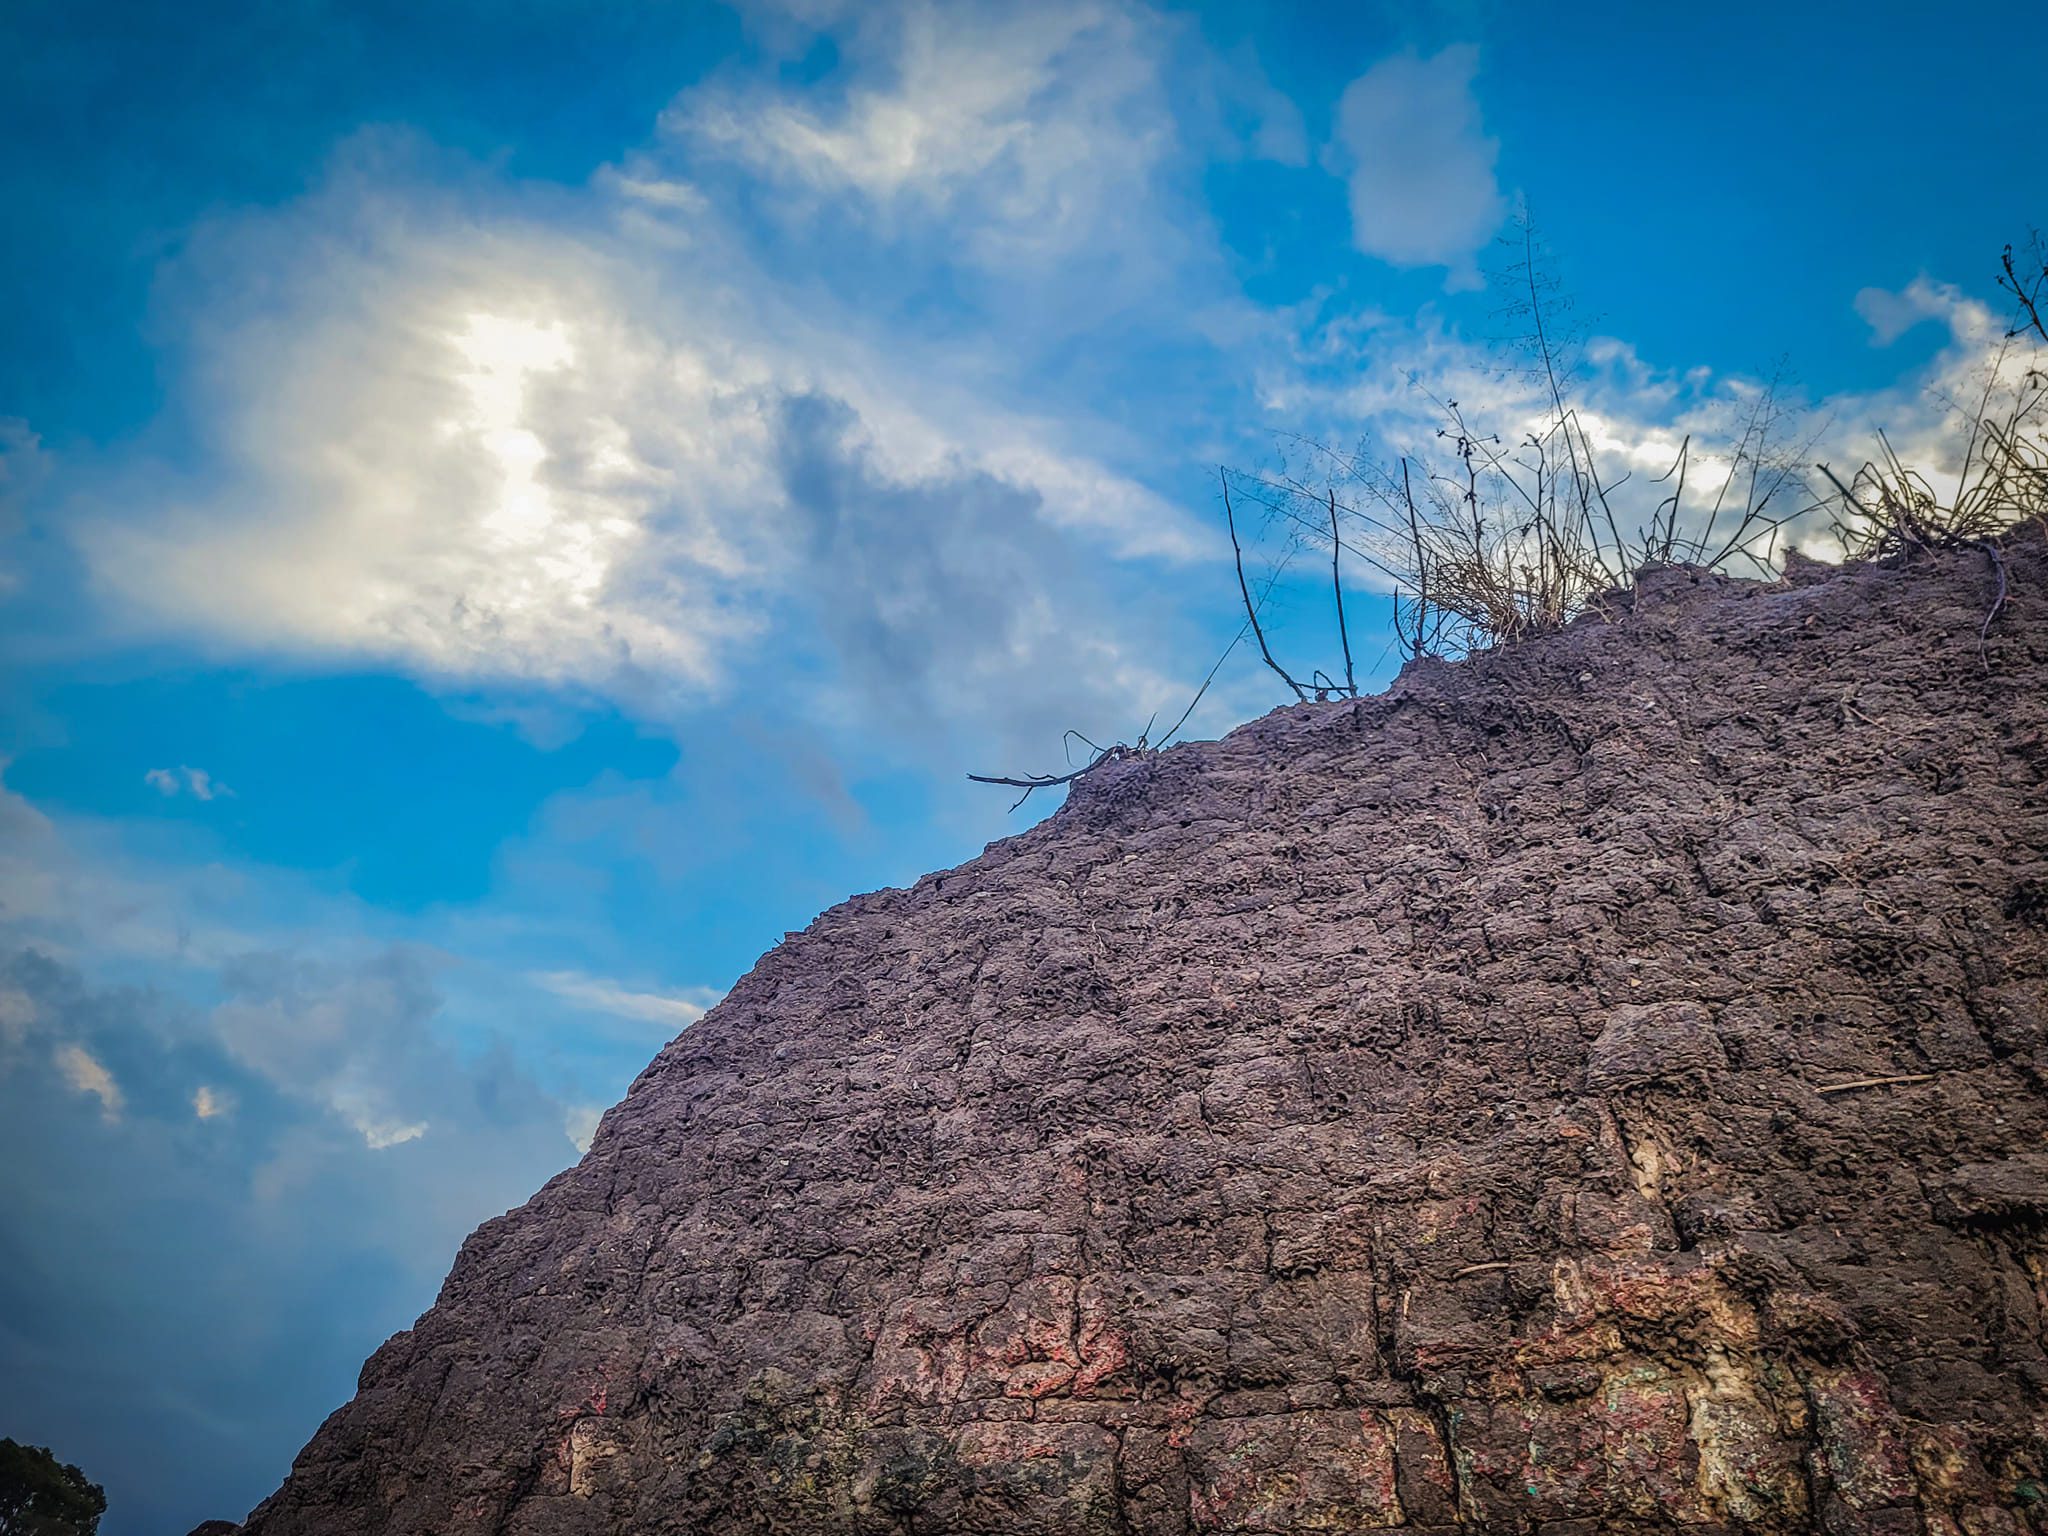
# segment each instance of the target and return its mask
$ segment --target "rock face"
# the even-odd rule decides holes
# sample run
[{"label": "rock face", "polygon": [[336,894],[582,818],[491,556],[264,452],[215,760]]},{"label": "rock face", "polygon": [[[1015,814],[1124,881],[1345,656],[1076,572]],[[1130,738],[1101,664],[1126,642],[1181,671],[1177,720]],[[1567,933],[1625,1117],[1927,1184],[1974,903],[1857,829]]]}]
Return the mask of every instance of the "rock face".
[{"label": "rock face", "polygon": [[1646,576],[1628,611],[1501,655],[1412,668],[1386,696],[1279,710],[1220,741],[1104,766],[1046,823],[949,872],[841,905],[783,944],[645,1071],[576,1167],[466,1242],[435,1308],[384,1347],[248,1529],[255,1536],[793,1532],[1767,1531],[2017,1533],[2048,1522],[2048,549],[2032,533],[2007,544],[2012,600],[1978,647],[1995,581],[1983,551],[1766,587],[1679,569]]}]

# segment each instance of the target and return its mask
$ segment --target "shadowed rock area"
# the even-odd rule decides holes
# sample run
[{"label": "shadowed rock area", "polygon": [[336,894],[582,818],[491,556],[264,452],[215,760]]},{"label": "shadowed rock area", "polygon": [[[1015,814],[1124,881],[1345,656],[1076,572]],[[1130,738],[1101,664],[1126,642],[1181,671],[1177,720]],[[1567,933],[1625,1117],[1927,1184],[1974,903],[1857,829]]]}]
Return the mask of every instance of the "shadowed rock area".
[{"label": "shadowed rock area", "polygon": [[2007,542],[2012,600],[1979,643],[1996,580],[1984,550],[1760,585],[1680,569],[1649,574],[1620,612],[1506,653],[1412,667],[1384,697],[1281,709],[1222,740],[1103,766],[1052,819],[955,870],[843,904],[787,940],[643,1073],[579,1165],[465,1243],[434,1309],[384,1346],[247,1530],[253,1536],[743,1532],[1104,1533],[1432,1531],[2013,1533],[2048,1529],[2048,557],[2036,531]]}]

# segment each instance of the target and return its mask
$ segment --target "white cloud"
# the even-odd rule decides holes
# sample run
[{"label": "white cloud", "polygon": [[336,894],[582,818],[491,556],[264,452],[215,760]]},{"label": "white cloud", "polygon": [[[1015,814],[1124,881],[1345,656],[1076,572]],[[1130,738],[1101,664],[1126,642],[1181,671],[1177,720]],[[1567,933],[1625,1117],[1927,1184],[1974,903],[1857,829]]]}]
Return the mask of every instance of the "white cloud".
[{"label": "white cloud", "polygon": [[205,1121],[227,1116],[233,1112],[235,1101],[232,1094],[208,1084],[202,1084],[194,1091],[191,1102],[195,1118]]},{"label": "white cloud", "polygon": [[68,1043],[59,1047],[54,1054],[54,1063],[68,1084],[77,1092],[95,1097],[100,1101],[102,1117],[110,1122],[119,1120],[125,1103],[122,1091],[105,1065],[85,1047],[76,1043]]},{"label": "white cloud", "polygon": [[697,1021],[722,994],[711,989],[697,988],[681,993],[644,992],[627,989],[614,982],[575,971],[531,972],[529,979],[546,990],[576,1005],[632,1020],[648,1022],[670,1030],[680,1030]]},{"label": "white cloud", "polygon": [[333,1106],[372,1150],[382,1150],[419,1139],[430,1129],[429,1121],[421,1120],[408,1122],[392,1118],[379,1110],[374,1093],[345,1089],[336,1092]]},{"label": "white cloud", "polygon": [[[1981,311],[1988,323],[1992,313],[1965,295],[1954,283],[1935,283],[1925,272],[1901,289],[1861,289],[1855,297],[1855,311],[1870,328],[1870,345],[1888,346],[1930,318],[1953,329],[1957,316],[1968,311]],[[1974,317],[1967,323],[1974,327]]]},{"label": "white cloud", "polygon": [[413,952],[393,947],[346,966],[283,952],[251,953],[224,966],[220,982],[230,995],[209,1014],[215,1036],[236,1061],[291,1095],[321,1104],[352,1128],[371,1149],[384,1149],[420,1138],[431,1127],[427,1108],[461,1073],[429,1028],[440,1003],[424,960]]},{"label": "white cloud", "polygon": [[1853,299],[1856,312],[1871,328],[1873,346],[1889,346],[1907,331],[1927,320],[1946,320],[1964,300],[1959,291],[1950,285],[1935,283],[1923,275],[1898,291],[1866,286]]},{"label": "white cloud", "polygon": [[1472,45],[1455,45],[1427,58],[1408,51],[1379,61],[1345,89],[1338,107],[1333,159],[1348,178],[1354,241],[1359,250],[1398,266],[1444,266],[1454,287],[1479,286],[1475,257],[1507,213],[1494,175],[1499,142],[1487,136],[1473,87],[1480,56]]},{"label": "white cloud", "polygon": [[1114,3],[1044,3],[1026,6],[914,3],[870,8],[842,42],[861,66],[841,103],[827,110],[771,87],[706,89],[686,94],[665,114],[662,127],[700,153],[726,156],[757,175],[820,194],[855,193],[872,213],[888,222],[944,216],[949,234],[975,263],[1002,269],[1038,264],[1129,227],[1128,212],[1151,202],[1150,179],[1174,142],[1156,46],[1164,21],[1137,7]]},{"label": "white cloud", "polygon": [[149,769],[144,776],[144,782],[167,798],[187,793],[204,803],[222,797],[233,798],[234,791],[213,778],[207,770],[182,765],[176,772],[162,768]]},{"label": "white cloud", "polygon": [[581,1155],[588,1152],[604,1112],[600,1106],[584,1104],[571,1106],[565,1111],[564,1124],[565,1133]]},{"label": "white cloud", "polygon": [[726,588],[750,569],[734,536],[748,532],[745,444],[757,406],[746,378],[717,377],[714,357],[643,334],[594,252],[538,231],[499,230],[496,240],[412,243],[402,231],[366,256],[345,232],[362,209],[301,209],[307,247],[288,281],[284,316],[205,316],[220,454],[216,476],[146,524],[108,517],[85,532],[94,571],[136,610],[246,646],[378,656],[445,678],[508,677],[616,688],[637,677],[691,690],[712,682],[722,648],[754,626],[726,600]]}]

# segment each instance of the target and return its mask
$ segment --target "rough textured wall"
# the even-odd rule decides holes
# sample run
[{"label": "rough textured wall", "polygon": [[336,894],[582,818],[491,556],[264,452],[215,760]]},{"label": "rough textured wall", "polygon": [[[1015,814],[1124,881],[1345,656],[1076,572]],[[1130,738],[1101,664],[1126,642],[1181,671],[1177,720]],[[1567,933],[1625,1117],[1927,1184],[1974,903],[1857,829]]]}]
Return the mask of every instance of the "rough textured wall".
[{"label": "rough textured wall", "polygon": [[1413,669],[1386,697],[1280,710],[1223,740],[1104,767],[1048,822],[953,871],[841,905],[769,954],[720,1007],[659,1054],[574,1169],[466,1243],[433,1311],[381,1348],[251,1533],[853,1532],[1716,1531],[2010,1532],[2048,1529],[2048,982],[2048,559],[2033,533],[2009,547],[2013,600],[1978,653],[1992,570],[1983,553],[1767,588],[1679,570],[1646,577],[1631,612],[1504,655]]}]

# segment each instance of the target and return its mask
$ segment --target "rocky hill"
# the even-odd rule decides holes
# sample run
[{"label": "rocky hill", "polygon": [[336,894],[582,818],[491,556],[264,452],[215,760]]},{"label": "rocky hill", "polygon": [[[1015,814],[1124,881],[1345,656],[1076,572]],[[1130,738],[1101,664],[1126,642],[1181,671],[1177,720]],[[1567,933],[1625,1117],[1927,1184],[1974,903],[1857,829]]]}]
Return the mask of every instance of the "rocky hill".
[{"label": "rocky hill", "polygon": [[1052,819],[955,870],[845,903],[786,941],[643,1073],[579,1165],[465,1243],[434,1309],[386,1345],[246,1530],[253,1536],[794,1532],[1792,1531],[2004,1534],[2048,1526],[2048,547],[2031,532],[2007,543],[2012,599],[1979,643],[1996,582],[1984,550],[1756,585],[1682,569],[1649,574],[1621,611],[1505,653],[1413,667],[1384,697],[1281,709],[1222,740],[1103,766]]}]

